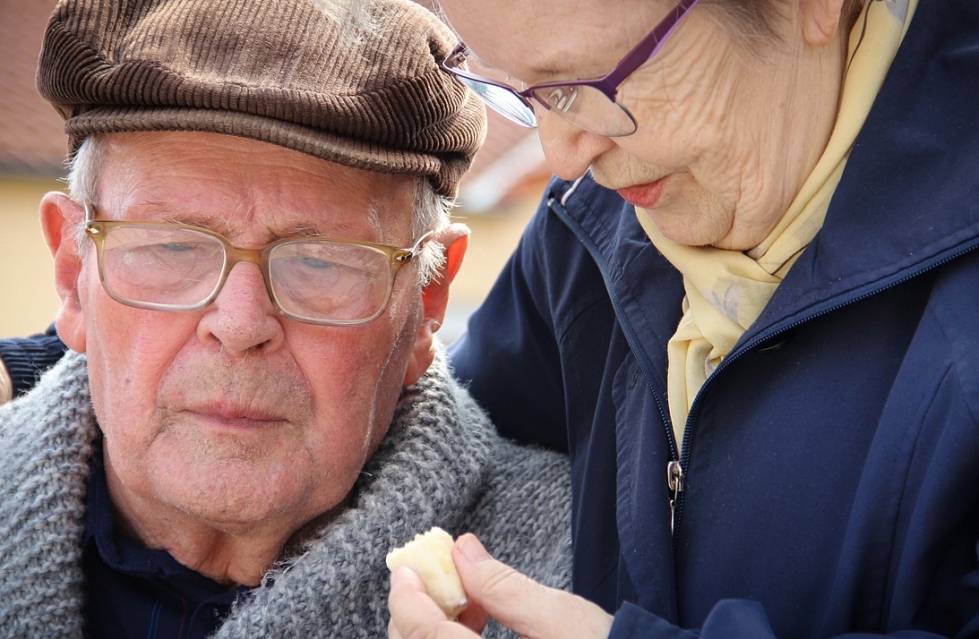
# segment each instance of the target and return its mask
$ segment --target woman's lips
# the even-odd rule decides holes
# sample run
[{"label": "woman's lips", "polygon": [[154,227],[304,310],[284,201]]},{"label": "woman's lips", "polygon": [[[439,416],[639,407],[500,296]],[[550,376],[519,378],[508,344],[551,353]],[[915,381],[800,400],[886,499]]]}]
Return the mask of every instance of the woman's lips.
[{"label": "woman's lips", "polygon": [[664,182],[666,179],[665,177],[650,183],[622,188],[617,190],[618,194],[626,201],[635,206],[646,209],[653,208],[662,195]]}]

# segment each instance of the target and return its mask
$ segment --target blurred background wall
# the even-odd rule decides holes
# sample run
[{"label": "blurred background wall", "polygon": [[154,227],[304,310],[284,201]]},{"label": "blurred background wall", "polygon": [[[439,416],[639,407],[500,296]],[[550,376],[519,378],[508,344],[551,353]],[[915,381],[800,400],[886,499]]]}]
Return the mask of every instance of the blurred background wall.
[{"label": "blurred background wall", "polygon": [[[34,72],[43,31],[55,0],[0,0],[0,338],[25,336],[43,330],[54,319],[59,301],[54,291],[52,262],[40,232],[37,213],[39,200],[46,191],[63,189],[63,161],[66,143],[61,120],[52,107],[35,93]],[[455,219],[471,226],[473,233],[466,261],[453,287],[448,317],[441,334],[444,342],[452,342],[464,329],[466,317],[479,305],[514,247],[536,205],[549,176],[534,131],[513,124],[491,112],[488,139],[461,185],[460,203]]]}]

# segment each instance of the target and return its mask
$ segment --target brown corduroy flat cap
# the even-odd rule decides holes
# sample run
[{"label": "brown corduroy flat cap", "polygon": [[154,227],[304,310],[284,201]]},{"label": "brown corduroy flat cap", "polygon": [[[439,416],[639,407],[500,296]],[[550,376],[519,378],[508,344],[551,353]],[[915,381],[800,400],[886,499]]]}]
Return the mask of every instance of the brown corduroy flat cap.
[{"label": "brown corduroy flat cap", "polygon": [[452,196],[484,137],[485,115],[479,101],[439,68],[455,41],[436,16],[409,0],[363,0],[358,13],[348,13],[348,0],[307,0],[60,0],[46,29],[37,75],[38,90],[65,117],[71,156],[86,136],[96,133],[169,130],[214,132],[274,143],[336,163],[367,170],[429,177],[438,193]]}]

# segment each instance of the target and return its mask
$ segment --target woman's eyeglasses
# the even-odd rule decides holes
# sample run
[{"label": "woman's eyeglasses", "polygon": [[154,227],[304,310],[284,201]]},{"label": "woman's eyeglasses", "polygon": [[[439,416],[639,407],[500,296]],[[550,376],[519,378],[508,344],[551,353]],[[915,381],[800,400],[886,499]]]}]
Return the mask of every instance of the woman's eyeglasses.
[{"label": "woman's eyeglasses", "polygon": [[443,68],[476,93],[486,104],[506,117],[524,126],[536,127],[537,121],[531,100],[535,100],[545,108],[582,129],[599,135],[611,137],[628,136],[636,131],[637,123],[627,108],[616,101],[617,89],[628,77],[657,54],[698,0],[681,0],[660,23],[623,58],[609,74],[597,79],[540,83],[520,91],[505,83],[462,68],[470,53],[464,43],[460,43],[443,62]]}]

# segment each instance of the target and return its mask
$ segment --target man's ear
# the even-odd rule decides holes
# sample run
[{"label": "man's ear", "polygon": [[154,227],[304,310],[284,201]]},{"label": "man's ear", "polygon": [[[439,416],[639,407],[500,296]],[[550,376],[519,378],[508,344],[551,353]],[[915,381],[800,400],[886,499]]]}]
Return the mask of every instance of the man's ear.
[{"label": "man's ear", "polygon": [[412,385],[428,370],[435,356],[435,334],[443,323],[449,296],[450,285],[461,267],[468,245],[470,232],[469,228],[462,224],[454,223],[437,232],[433,239],[444,247],[445,260],[432,279],[422,292],[424,312],[422,323],[416,336],[406,372],[404,385]]},{"label": "man's ear", "polygon": [[807,43],[812,46],[822,46],[831,42],[837,34],[840,26],[843,5],[845,0],[799,0],[799,13],[802,24],[803,35]]},{"label": "man's ear", "polygon": [[40,220],[45,240],[54,259],[55,284],[61,303],[56,320],[56,324],[59,336],[63,342],[76,352],[84,352],[86,347],[85,327],[80,303],[79,282],[82,266],[75,231],[84,218],[84,208],[63,193],[51,192],[43,197],[40,206]]}]

